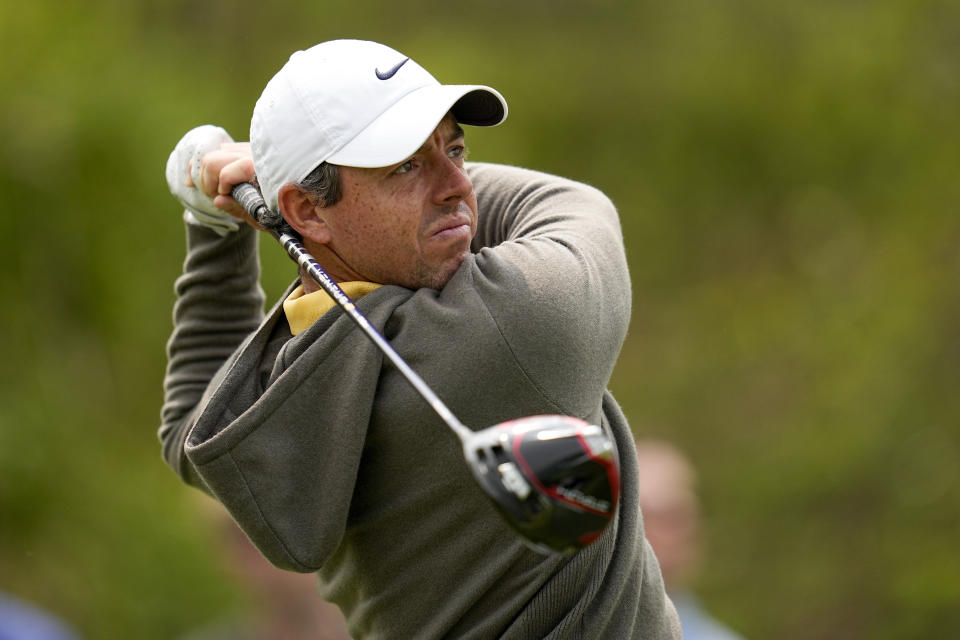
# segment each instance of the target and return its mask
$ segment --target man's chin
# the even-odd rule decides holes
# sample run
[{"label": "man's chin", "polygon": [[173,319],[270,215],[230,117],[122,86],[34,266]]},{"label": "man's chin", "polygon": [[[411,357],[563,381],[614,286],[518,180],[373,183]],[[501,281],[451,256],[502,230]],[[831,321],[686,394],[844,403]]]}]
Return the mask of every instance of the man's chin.
[{"label": "man's chin", "polygon": [[439,290],[443,289],[456,273],[469,254],[469,251],[465,251],[460,254],[448,260],[441,266],[424,275],[420,288],[424,287]]}]

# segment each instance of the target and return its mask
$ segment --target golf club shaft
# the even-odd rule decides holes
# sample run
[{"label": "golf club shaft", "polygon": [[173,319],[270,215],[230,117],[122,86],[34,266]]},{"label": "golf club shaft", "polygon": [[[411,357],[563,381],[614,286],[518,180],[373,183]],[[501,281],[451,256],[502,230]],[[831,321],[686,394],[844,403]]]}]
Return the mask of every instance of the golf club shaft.
[{"label": "golf club shaft", "polygon": [[463,440],[474,433],[459,421],[452,412],[413,369],[408,365],[389,343],[358,309],[352,301],[306,249],[294,231],[276,214],[270,211],[258,189],[250,183],[241,183],[232,188],[231,195],[252,217],[274,236],[292,259],[333,299],[394,365],[444,422]]}]

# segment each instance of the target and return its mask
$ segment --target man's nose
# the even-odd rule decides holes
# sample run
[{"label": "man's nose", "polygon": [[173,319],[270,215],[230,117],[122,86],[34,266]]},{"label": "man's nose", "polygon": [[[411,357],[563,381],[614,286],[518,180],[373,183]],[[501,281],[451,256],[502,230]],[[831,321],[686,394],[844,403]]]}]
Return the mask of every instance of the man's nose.
[{"label": "man's nose", "polygon": [[438,176],[437,177],[436,200],[438,204],[450,204],[467,198],[473,190],[472,183],[468,177],[465,169],[452,159],[444,155],[437,167]]}]

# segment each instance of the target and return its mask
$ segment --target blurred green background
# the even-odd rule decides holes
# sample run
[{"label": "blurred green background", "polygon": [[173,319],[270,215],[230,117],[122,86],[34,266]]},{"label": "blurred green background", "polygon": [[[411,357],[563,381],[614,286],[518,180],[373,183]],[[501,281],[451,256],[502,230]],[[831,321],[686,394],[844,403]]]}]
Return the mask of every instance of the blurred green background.
[{"label": "blurred green background", "polygon": [[[36,0],[0,4],[0,183],[2,223],[0,238],[0,588],[55,611],[89,638],[172,638],[237,600],[188,492],[162,462],[156,437],[173,291],[184,252],[180,211],[167,192],[162,172],[169,151],[186,129],[214,121],[245,140],[251,108],[263,86],[293,50],[341,36],[380,40],[419,60],[443,82],[490,83],[509,99],[512,114],[503,127],[468,133],[473,159],[530,166],[592,183],[608,193],[621,211],[633,278],[635,316],[612,386],[638,435],[665,436],[689,452],[700,472],[709,548],[696,586],[710,609],[752,639],[941,638],[960,636],[960,393],[960,17],[958,1],[921,0],[772,2],[759,0],[593,1],[493,0],[475,5],[440,3],[229,2],[225,0]],[[264,246],[266,286],[273,300],[294,272],[278,249]]]}]

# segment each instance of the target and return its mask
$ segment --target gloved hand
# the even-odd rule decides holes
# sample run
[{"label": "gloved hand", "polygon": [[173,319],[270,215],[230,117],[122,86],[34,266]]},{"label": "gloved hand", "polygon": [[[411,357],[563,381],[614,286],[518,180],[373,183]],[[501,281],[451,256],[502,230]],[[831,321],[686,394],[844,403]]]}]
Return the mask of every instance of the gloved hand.
[{"label": "gloved hand", "polygon": [[[232,138],[223,128],[212,125],[202,125],[187,132],[177,144],[168,159],[166,167],[166,177],[170,191],[185,206],[184,219],[187,223],[207,227],[223,236],[238,229],[241,221],[221,209],[214,206],[213,200],[198,187],[202,157],[207,153],[219,149],[221,144],[234,142]],[[194,182],[192,186],[186,185],[188,173]]]}]

